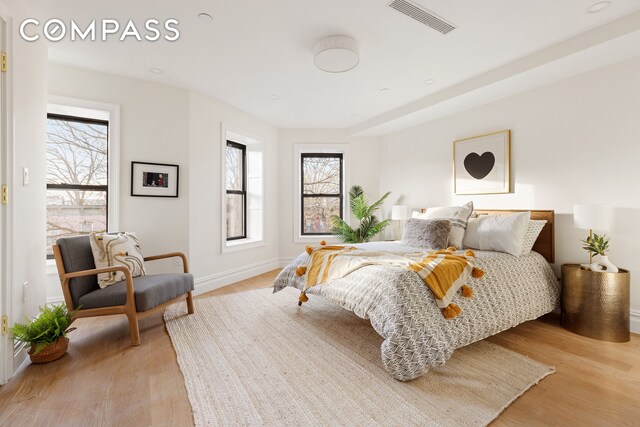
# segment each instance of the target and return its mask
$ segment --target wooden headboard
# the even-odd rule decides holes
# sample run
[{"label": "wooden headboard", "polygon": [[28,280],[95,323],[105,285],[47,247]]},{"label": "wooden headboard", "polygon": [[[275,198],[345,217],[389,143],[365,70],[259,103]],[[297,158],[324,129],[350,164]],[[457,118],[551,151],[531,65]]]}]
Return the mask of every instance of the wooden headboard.
[{"label": "wooden headboard", "polygon": [[[555,252],[554,237],[555,233],[554,212],[553,210],[530,210],[532,220],[546,220],[547,222],[537,239],[533,247],[533,250],[539,253],[550,263],[555,263]],[[501,215],[522,212],[526,212],[529,210],[476,210],[473,211],[479,215]]]}]

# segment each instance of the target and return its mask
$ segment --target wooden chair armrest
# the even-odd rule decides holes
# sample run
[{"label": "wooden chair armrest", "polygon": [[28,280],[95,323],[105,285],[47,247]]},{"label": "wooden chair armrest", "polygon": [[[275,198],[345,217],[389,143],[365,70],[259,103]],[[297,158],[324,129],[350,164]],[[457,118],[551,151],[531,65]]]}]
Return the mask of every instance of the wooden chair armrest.
[{"label": "wooden chair armrest", "polygon": [[179,257],[182,259],[184,273],[188,273],[189,272],[187,259],[184,253],[178,252],[173,252],[171,253],[170,253],[158,255],[146,257],[144,259],[145,262],[170,258]]},{"label": "wooden chair armrest", "polygon": [[[133,282],[130,270],[124,266],[112,266],[108,267],[100,268],[67,273],[61,275],[63,289],[66,295],[69,291],[70,279],[81,277],[100,274],[101,273],[106,273],[118,271],[122,271],[125,275],[126,291],[127,294],[126,299],[126,305],[132,307],[135,313],[135,300]],[[75,307],[70,307],[71,309],[75,309]],[[69,302],[70,300],[70,292],[69,294]]]},{"label": "wooden chair armrest", "polygon": [[69,279],[87,276],[118,271],[121,271],[125,273],[125,276],[129,275],[130,277],[130,272],[128,268],[124,266],[112,266],[110,267],[98,268],[89,270],[85,270],[74,272],[66,273],[63,275],[63,279]]}]

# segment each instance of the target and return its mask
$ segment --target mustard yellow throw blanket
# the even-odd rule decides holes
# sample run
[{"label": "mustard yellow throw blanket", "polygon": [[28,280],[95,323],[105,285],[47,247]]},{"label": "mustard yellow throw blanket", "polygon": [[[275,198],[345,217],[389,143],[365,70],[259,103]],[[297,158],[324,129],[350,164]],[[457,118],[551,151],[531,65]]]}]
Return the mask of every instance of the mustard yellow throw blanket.
[{"label": "mustard yellow throw blanket", "polygon": [[296,275],[305,277],[305,286],[299,298],[299,305],[307,301],[306,290],[318,284],[326,284],[333,280],[341,278],[360,268],[369,265],[383,265],[407,268],[417,273],[432,292],[435,298],[437,306],[441,309],[445,318],[455,318],[461,311],[460,307],[452,303],[453,298],[458,290],[462,289],[463,296],[471,298],[472,290],[466,283],[469,276],[480,278],[484,276],[484,271],[475,266],[475,254],[469,250],[462,254],[455,254],[456,248],[452,247],[443,250],[427,253],[423,252],[409,253],[378,252],[368,251],[351,246],[328,246],[321,243],[320,247],[315,248],[307,246],[306,250],[309,256],[306,265],[297,268]]}]

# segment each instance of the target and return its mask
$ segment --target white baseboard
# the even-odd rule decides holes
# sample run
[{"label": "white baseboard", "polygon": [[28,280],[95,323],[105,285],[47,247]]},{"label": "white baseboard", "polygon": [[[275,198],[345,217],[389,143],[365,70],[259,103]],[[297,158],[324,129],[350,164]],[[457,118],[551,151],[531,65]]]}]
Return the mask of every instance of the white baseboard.
[{"label": "white baseboard", "polygon": [[283,268],[289,265],[295,258],[296,257],[282,257],[278,259],[278,264],[279,268]]},{"label": "white baseboard", "polygon": [[48,297],[46,301],[46,304],[49,305],[57,305],[65,302],[64,297],[62,296],[56,296],[54,297]]},{"label": "white baseboard", "polygon": [[640,334],[640,310],[634,310],[632,309],[630,313],[630,329],[632,333]]},{"label": "white baseboard", "polygon": [[207,276],[195,279],[195,287],[194,294],[198,295],[256,276],[279,268],[280,260],[276,258],[273,259],[248,265]]}]

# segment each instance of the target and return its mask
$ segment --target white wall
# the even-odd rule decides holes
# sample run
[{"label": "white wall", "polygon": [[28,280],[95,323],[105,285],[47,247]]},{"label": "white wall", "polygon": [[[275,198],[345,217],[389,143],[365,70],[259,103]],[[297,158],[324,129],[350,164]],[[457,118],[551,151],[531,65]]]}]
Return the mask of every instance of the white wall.
[{"label": "white wall", "polygon": [[[380,184],[403,196],[403,202],[415,208],[438,205],[459,204],[473,199],[476,208],[554,209],[556,213],[556,272],[562,263],[586,261],[588,255],[580,249],[579,239],[585,238],[587,231],[574,229],[572,223],[572,205],[576,203],[601,203],[618,207],[616,228],[610,232],[611,240],[610,260],[632,271],[632,310],[640,314],[640,200],[638,163],[640,152],[640,58],[616,64],[454,115],[386,136],[382,140],[380,151]],[[504,195],[454,196],[452,182],[452,140],[503,129],[512,129],[511,156],[513,193]]]},{"label": "white wall", "polygon": [[[15,148],[14,153],[13,194],[10,198],[10,207],[13,212],[13,249],[14,307],[23,302],[23,283],[27,280],[25,314],[34,315],[45,300],[44,264],[46,235],[45,228],[34,227],[34,224],[45,224],[45,148],[44,144],[46,108],[46,49],[41,45],[31,45],[21,40],[15,40],[13,56],[13,76],[14,126]],[[29,169],[30,181],[27,186],[22,185],[22,174],[24,166]],[[35,265],[33,259],[39,259],[44,261]]]},{"label": "white wall", "polygon": [[[190,258],[198,292],[206,291],[277,268],[278,254],[278,217],[279,213],[277,185],[278,153],[278,133],[275,127],[212,98],[192,91],[190,97],[190,145],[189,149],[190,173],[190,207],[189,214]],[[221,254],[221,194],[224,184],[220,182],[221,170],[221,144],[226,144],[221,135],[221,127],[223,122],[227,125],[264,138],[266,142],[266,177],[266,229],[264,235],[264,245],[234,253]]]},{"label": "white wall", "polygon": [[294,243],[294,221],[299,220],[294,215],[294,197],[299,197],[294,192],[294,182],[298,178],[294,176],[294,144],[301,144],[349,144],[350,148],[348,170],[350,185],[361,185],[370,199],[376,199],[380,196],[377,170],[378,162],[378,142],[376,138],[358,138],[348,137],[345,131],[337,130],[283,129],[279,133],[278,189],[280,226],[279,239],[280,256],[284,262],[298,255],[304,250],[305,244]]},{"label": "white wall", "polygon": [[[46,283],[44,262],[34,264],[33,259],[45,260],[45,177],[44,173],[45,155],[44,137],[45,131],[47,56],[46,47],[40,43],[28,43],[16,36],[15,27],[26,17],[17,1],[3,1],[0,5],[0,11],[5,19],[13,19],[13,30],[7,44],[9,69],[5,76],[12,82],[11,107],[11,115],[8,119],[13,126],[13,159],[2,159],[2,165],[11,164],[12,170],[3,171],[2,183],[10,184],[8,204],[1,207],[4,215],[10,214],[12,221],[13,244],[11,249],[11,277],[9,285],[11,289],[10,314],[9,321],[10,325],[23,320],[25,316],[35,316],[38,312],[38,307],[46,302]],[[30,183],[26,186],[22,185],[22,167],[30,168]],[[14,369],[26,355],[24,351],[14,359]],[[33,226],[42,223],[42,227]],[[27,281],[27,287],[22,286]]]},{"label": "white wall", "polygon": [[[175,251],[189,252],[189,182],[190,178],[189,163],[189,92],[183,89],[139,80],[50,63],[49,69],[48,94],[120,105],[120,179],[119,230],[136,231],[141,240],[143,253],[150,255]],[[132,197],[130,193],[131,179],[131,161],[179,164],[179,198]],[[54,267],[50,269],[48,299],[62,298],[62,292]],[[170,261],[157,261],[146,264],[151,273],[180,270]]]},{"label": "white wall", "polygon": [[[51,63],[49,73],[49,94],[120,105],[120,198],[119,215],[120,229],[137,232],[141,240],[144,255],[178,251],[185,252],[189,258],[190,269],[196,280],[196,292],[204,292],[276,268],[278,255],[277,155],[277,132],[276,128],[210,97],[184,89],[155,83]],[[258,248],[231,254],[221,254],[221,235],[220,200],[222,186],[220,182],[221,122],[266,138],[266,211],[267,225],[264,245]],[[131,177],[131,160],[175,164],[180,165],[179,198],[132,197],[130,193]],[[61,288],[53,267],[49,267],[48,286],[49,301],[62,299]],[[151,273],[174,271],[178,268],[169,261],[157,261],[146,265]]]}]

